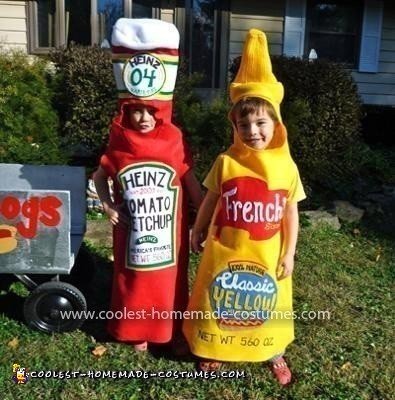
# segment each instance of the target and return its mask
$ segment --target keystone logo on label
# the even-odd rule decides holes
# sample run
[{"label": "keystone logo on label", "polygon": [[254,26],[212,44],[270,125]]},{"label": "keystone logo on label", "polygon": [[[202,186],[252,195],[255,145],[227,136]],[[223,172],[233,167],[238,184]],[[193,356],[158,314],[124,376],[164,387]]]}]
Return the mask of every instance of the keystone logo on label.
[{"label": "keystone logo on label", "polygon": [[150,243],[158,243],[158,238],[155,236],[151,235],[147,235],[142,237],[141,237],[135,240],[135,244]]},{"label": "keystone logo on label", "polygon": [[161,60],[155,56],[149,53],[137,53],[125,63],[123,74],[123,80],[128,91],[136,97],[148,97],[153,95],[161,90],[166,80],[166,75],[165,68]]}]

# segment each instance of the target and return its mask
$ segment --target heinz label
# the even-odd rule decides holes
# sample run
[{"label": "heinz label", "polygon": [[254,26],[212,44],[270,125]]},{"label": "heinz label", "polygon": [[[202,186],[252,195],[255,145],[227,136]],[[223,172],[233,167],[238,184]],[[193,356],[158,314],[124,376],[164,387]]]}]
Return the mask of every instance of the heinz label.
[{"label": "heinz label", "polygon": [[131,165],[120,172],[118,177],[123,189],[124,197],[130,217],[128,244],[126,258],[128,268],[135,269],[154,269],[170,267],[175,264],[175,227],[178,192],[178,188],[171,185],[176,172],[166,165],[159,163],[140,163]]},{"label": "heinz label", "polygon": [[148,53],[139,53],[132,56],[124,66],[123,79],[126,87],[128,91],[137,97],[149,97],[160,91],[164,84],[166,79],[166,73],[164,65],[161,60],[152,54]]}]

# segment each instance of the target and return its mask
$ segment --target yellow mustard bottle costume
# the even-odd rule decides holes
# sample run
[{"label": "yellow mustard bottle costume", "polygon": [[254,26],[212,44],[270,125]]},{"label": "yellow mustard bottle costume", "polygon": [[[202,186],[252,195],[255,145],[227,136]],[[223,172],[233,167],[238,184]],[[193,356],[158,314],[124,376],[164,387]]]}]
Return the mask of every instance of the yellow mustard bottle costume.
[{"label": "yellow mustard bottle costume", "polygon": [[291,157],[288,146],[286,129],[281,121],[280,104],[283,97],[283,88],[272,73],[266,38],[262,31],[254,29],[248,33],[238,74],[230,87],[230,96],[233,104],[246,97],[257,97],[265,99],[273,105],[279,119],[270,145],[265,150],[256,150],[244,144],[235,129],[233,145],[224,153],[218,156],[203,185],[220,196],[212,219],[201,262],[199,266],[188,309],[191,317],[184,320],[183,330],[192,352],[199,357],[227,361],[265,361],[282,352],[295,337],[292,316],[292,277],[277,281],[276,269],[285,251],[282,226],[282,219],[286,205],[297,202],[305,198],[297,167]]}]

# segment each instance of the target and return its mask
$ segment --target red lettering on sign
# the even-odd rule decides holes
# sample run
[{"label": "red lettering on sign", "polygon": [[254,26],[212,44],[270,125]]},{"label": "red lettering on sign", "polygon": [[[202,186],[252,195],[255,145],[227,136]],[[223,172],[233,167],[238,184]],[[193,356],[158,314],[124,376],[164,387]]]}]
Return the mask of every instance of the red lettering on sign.
[{"label": "red lettering on sign", "polygon": [[39,209],[40,205],[40,199],[37,197],[32,197],[25,201],[22,205],[22,215],[27,218],[27,223],[25,226],[22,221],[16,224],[16,229],[17,227],[19,233],[24,237],[29,239],[34,238],[37,232],[38,218]]},{"label": "red lettering on sign", "polygon": [[59,224],[60,220],[60,214],[56,209],[60,207],[62,203],[57,197],[53,196],[47,196],[41,200],[41,209],[46,215],[40,215],[40,221],[44,224],[48,226],[55,226]]},{"label": "red lettering on sign", "polygon": [[61,218],[58,208],[62,206],[62,201],[55,196],[38,197],[34,196],[27,199],[20,199],[14,196],[5,196],[0,204],[0,214],[6,219],[11,220],[21,216],[15,226],[20,235],[28,239],[34,238],[37,234],[39,222],[46,226],[53,227],[59,225]]},{"label": "red lettering on sign", "polygon": [[8,196],[3,199],[0,208],[1,215],[2,213],[6,219],[12,219],[16,218],[19,214],[20,210],[20,204],[18,199],[14,197],[10,196]]},{"label": "red lettering on sign", "polygon": [[265,181],[256,178],[248,177],[239,177],[228,180],[222,184],[221,199],[221,207],[214,223],[218,226],[216,234],[219,237],[223,227],[227,226],[245,230],[249,232],[251,240],[264,240],[272,237],[281,229],[281,222],[286,205],[287,195],[287,190],[269,190]]}]

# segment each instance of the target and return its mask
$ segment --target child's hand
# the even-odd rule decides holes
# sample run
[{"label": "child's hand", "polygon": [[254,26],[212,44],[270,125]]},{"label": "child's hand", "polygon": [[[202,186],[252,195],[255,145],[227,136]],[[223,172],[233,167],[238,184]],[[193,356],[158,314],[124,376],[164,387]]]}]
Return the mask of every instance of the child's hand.
[{"label": "child's hand", "polygon": [[109,216],[110,221],[114,226],[120,223],[126,226],[129,224],[129,220],[127,216],[124,213],[122,204],[118,205],[111,205],[113,206],[106,205],[105,204],[104,209],[105,213]]},{"label": "child's hand", "polygon": [[201,244],[205,241],[207,235],[206,235],[202,232],[197,232],[193,229],[192,228],[191,239],[191,246],[192,250],[194,253],[198,253],[203,251],[203,248]]},{"label": "child's hand", "polygon": [[276,270],[277,280],[281,280],[289,276],[293,273],[294,265],[294,256],[290,254],[285,254],[280,261],[279,265],[278,265]]}]

